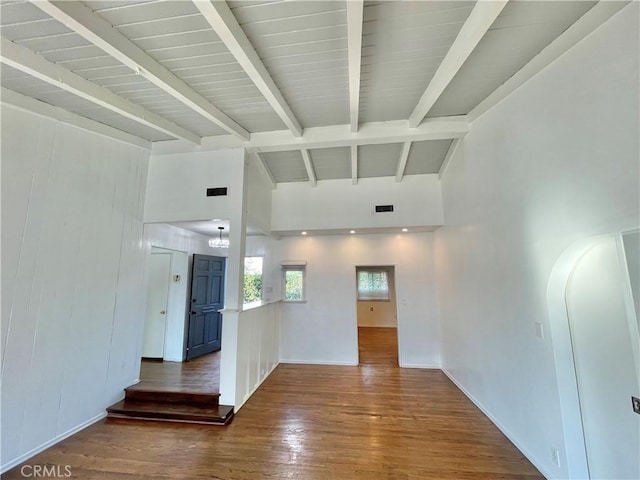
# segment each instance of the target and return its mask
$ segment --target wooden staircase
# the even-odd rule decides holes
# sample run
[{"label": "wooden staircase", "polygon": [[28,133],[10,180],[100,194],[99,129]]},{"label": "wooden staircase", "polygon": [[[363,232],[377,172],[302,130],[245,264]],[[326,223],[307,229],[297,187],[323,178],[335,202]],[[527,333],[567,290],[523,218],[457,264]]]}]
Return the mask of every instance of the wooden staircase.
[{"label": "wooden staircase", "polygon": [[180,390],[159,389],[151,386],[147,387],[143,382],[125,389],[125,399],[107,408],[108,418],[202,424],[215,425],[227,425],[234,417],[233,407],[219,404],[219,393],[212,393],[192,392]]}]

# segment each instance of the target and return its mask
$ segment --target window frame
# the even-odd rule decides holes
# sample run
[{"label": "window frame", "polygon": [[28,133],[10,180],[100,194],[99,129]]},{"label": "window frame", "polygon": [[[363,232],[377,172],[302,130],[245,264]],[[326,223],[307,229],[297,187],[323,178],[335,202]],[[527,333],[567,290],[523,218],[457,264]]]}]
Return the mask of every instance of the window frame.
[{"label": "window frame", "polygon": [[[306,265],[289,265],[285,266],[282,266],[282,303],[305,303],[307,300],[306,269]],[[288,271],[294,271],[302,273],[302,294],[301,299],[287,299],[286,283],[286,276]]]},{"label": "window frame", "polygon": [[[356,267],[356,300],[360,302],[391,302],[392,298],[391,269],[387,267]],[[359,283],[360,272],[373,273],[384,273],[386,280],[387,285],[386,298],[374,298],[362,297],[360,292]]]}]

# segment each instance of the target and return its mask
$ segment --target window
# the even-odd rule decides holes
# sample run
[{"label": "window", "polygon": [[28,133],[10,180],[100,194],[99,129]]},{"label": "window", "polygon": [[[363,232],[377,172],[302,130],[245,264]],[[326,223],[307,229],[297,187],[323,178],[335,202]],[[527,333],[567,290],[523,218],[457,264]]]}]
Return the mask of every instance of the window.
[{"label": "window", "polygon": [[357,269],[357,280],[358,300],[365,301],[377,300],[390,301],[388,271],[385,269],[366,269],[362,269]]},{"label": "window", "polygon": [[299,266],[297,267],[287,267],[283,268],[284,296],[283,300],[287,302],[301,302],[305,301],[305,267]]},{"label": "window", "polygon": [[262,272],[263,266],[263,257],[245,257],[244,266],[244,278],[243,301],[244,304],[260,301],[262,298],[263,276]]}]

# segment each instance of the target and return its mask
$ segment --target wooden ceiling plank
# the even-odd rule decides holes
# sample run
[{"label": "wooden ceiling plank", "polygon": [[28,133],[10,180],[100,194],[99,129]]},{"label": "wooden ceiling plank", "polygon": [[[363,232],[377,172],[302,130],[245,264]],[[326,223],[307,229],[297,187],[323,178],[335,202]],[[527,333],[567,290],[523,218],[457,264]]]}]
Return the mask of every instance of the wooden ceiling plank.
[{"label": "wooden ceiling plank", "polygon": [[195,5],[252,81],[284,123],[294,135],[298,137],[302,136],[302,128],[295,115],[286,101],[229,7],[225,1],[194,0]]},{"label": "wooden ceiling plank", "polygon": [[0,61],[3,63],[98,105],[122,115],[170,136],[185,140],[193,144],[200,145],[200,136],[173,123],[161,116],[151,112],[72,72],[59,65],[52,63],[28,49],[1,36]]},{"label": "wooden ceiling plank", "polygon": [[425,117],[452,80],[506,5],[508,0],[478,0],[447,53],[435,73],[425,91],[409,118],[410,127],[417,127]]},{"label": "wooden ceiling plank", "polygon": [[202,116],[232,134],[244,140],[250,139],[250,133],[177,77],[122,34],[110,24],[94,13],[81,2],[69,1],[31,0],[33,4],[58,21],[118,60],[188,106]]}]

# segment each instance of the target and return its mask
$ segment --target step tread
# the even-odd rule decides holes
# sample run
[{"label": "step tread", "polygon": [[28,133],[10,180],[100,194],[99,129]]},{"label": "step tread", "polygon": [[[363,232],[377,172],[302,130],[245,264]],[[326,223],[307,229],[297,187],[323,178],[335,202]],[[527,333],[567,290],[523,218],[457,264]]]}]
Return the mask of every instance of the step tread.
[{"label": "step tread", "polygon": [[226,423],[233,415],[233,407],[222,405],[182,404],[159,402],[151,402],[147,401],[141,402],[129,400],[123,400],[106,409],[110,415],[125,416],[127,417],[168,420],[193,421],[209,423]]}]

